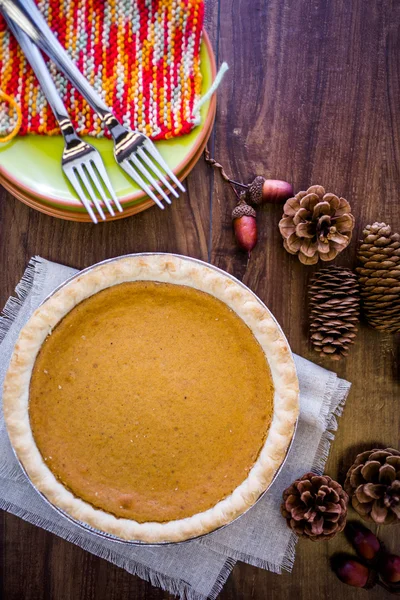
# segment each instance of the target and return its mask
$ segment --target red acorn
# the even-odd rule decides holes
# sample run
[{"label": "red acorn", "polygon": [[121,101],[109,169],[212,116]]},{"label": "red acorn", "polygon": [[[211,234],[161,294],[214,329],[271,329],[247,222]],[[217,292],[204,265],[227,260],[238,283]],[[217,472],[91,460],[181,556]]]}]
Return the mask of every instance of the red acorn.
[{"label": "red acorn", "polygon": [[237,242],[240,248],[247,252],[249,257],[251,252],[257,243],[257,237],[256,214],[255,210],[247,204],[244,198],[245,194],[243,193],[240,201],[232,212],[232,218],[234,231]]},{"label": "red acorn", "polygon": [[248,198],[251,204],[260,205],[267,203],[274,203],[283,202],[294,196],[294,191],[292,185],[286,181],[271,179],[266,179],[262,176],[256,176],[254,180],[249,184],[245,184],[241,182],[231,179],[225,171],[223,166],[210,156],[207,146],[204,153],[205,161],[212,167],[219,170],[222,178],[231,185],[234,190],[237,187],[244,189],[248,192]]},{"label": "red acorn", "polygon": [[373,561],[377,558],[381,551],[381,545],[377,537],[367,528],[358,522],[354,521],[348,523],[346,527],[346,534],[356,551],[358,555],[368,561]]},{"label": "red acorn", "polygon": [[260,205],[267,203],[277,203],[284,202],[288,199],[293,196],[294,192],[292,185],[286,181],[270,179],[266,179],[258,175],[248,187],[248,193],[251,204]]},{"label": "red acorn", "polygon": [[383,580],[388,583],[394,584],[400,582],[400,556],[392,554],[384,554],[379,564],[379,572]]},{"label": "red acorn", "polygon": [[368,589],[374,586],[376,581],[376,573],[357,560],[345,555],[335,555],[332,560],[332,567],[338,578],[344,583],[351,586]]}]

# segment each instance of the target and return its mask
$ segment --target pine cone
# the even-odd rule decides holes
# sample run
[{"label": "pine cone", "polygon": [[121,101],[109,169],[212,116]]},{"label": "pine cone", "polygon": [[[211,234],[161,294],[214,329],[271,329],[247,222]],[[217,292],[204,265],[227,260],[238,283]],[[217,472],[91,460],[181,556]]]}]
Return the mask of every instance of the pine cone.
[{"label": "pine cone", "polygon": [[343,267],[332,266],[318,271],[309,286],[310,340],[314,350],[337,360],[348,354],[349,346],[355,342],[360,307],[359,288],[356,275],[350,270]]},{"label": "pine cone", "polygon": [[325,193],[325,189],[319,185],[315,185],[304,191],[299,192],[296,196],[287,200],[284,206],[284,214],[279,224],[279,228],[284,241],[284,247],[289,253],[297,255],[300,261],[304,264],[309,265],[317,263],[319,258],[324,261],[333,260],[350,242],[355,221],[349,204],[346,200],[331,193]]},{"label": "pine cone", "polygon": [[359,454],[354,463],[348,471],[344,487],[351,499],[352,506],[363,519],[379,524],[400,523],[400,453],[397,449],[387,448],[385,449],[373,449]]},{"label": "pine cone", "polygon": [[363,311],[369,324],[377,329],[395,333],[400,331],[400,234],[391,232],[391,227],[383,223],[375,223],[366,227],[363,232],[364,239],[359,248],[358,255],[358,261],[362,265],[356,268],[360,285]]},{"label": "pine cone", "polygon": [[327,476],[318,476],[313,473],[306,473],[302,478],[297,480],[283,492],[283,502],[281,506],[281,513],[286,518],[288,526],[299,536],[306,537],[314,541],[331,538],[344,529],[346,522],[348,497],[341,485]]}]

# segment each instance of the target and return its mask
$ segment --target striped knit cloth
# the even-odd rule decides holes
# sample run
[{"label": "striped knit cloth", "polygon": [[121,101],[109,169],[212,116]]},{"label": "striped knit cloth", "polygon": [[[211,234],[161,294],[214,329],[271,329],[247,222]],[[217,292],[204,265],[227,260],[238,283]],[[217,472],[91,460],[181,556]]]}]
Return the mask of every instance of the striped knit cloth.
[{"label": "striped knit cloth", "polygon": [[[204,10],[203,0],[36,0],[48,23],[79,68],[121,121],[127,126],[142,131],[154,139],[166,139],[188,133],[199,121],[193,109],[200,96],[202,80],[200,70],[200,49]],[[52,135],[59,133],[55,119],[33,73],[4,21],[0,18],[0,89],[15,98],[22,110],[23,119],[19,135],[25,135],[30,133]],[[53,63],[47,62],[59,92],[79,133],[99,137],[105,135],[99,119],[61,73],[57,71]],[[6,135],[13,127],[13,119],[6,103],[0,103],[0,135]]]}]

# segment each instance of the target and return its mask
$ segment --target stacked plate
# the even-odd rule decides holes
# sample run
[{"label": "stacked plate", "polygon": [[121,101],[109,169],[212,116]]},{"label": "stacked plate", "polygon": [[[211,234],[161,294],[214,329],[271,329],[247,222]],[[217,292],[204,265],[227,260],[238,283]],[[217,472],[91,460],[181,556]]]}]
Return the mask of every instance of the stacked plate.
[{"label": "stacked plate", "polygon": [[[0,147],[0,183],[13,195],[26,204],[46,214],[64,219],[83,222],[91,222],[90,218],[73,190],[62,173],[61,166],[61,158],[64,145],[62,136],[33,136],[19,137]],[[201,123],[188,135],[156,142],[157,147],[169,165],[181,181],[192,169],[201,155],[212,130],[215,117],[216,102],[214,97],[203,105],[201,111]],[[119,213],[114,217],[107,216],[107,221],[129,216],[153,206],[153,201],[125,175],[124,171],[118,167],[113,156],[113,144],[111,140],[90,138],[90,142],[100,151],[115,191],[124,209],[123,213]],[[203,31],[203,40],[201,50],[201,68],[203,79],[203,94],[209,89],[215,76],[216,70],[214,54],[207,34]]]}]

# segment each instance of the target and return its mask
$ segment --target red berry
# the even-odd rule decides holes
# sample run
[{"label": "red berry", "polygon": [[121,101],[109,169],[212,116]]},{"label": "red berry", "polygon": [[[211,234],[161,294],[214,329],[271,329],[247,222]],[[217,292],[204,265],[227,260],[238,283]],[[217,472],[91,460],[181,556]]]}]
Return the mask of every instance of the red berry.
[{"label": "red berry", "polygon": [[339,556],[335,558],[333,567],[337,576],[342,582],[352,586],[361,588],[368,587],[370,576],[370,569],[355,559],[352,559],[347,556]]},{"label": "red berry", "polygon": [[400,583],[400,556],[392,554],[387,554],[382,557],[379,566],[379,570],[380,574],[385,582],[390,583]]},{"label": "red berry", "polygon": [[381,545],[377,537],[367,528],[355,521],[347,523],[346,530],[347,536],[357,552],[359,556],[369,561],[373,561],[381,551]]}]

